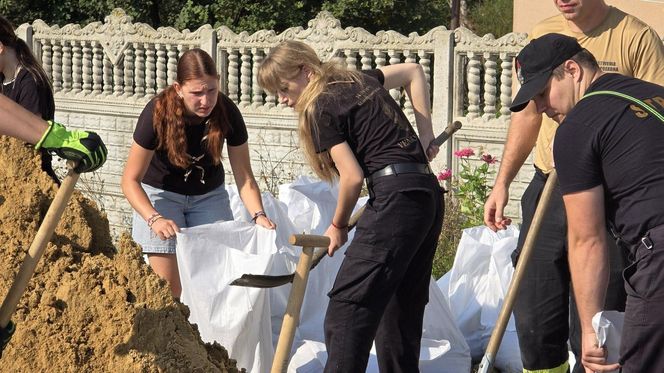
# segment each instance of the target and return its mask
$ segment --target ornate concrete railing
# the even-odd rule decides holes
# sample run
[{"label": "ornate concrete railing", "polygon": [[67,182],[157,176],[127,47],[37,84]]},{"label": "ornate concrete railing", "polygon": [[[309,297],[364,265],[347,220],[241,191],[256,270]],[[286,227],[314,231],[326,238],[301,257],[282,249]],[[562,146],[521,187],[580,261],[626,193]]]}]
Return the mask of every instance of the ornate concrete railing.
[{"label": "ornate concrete railing", "polygon": [[[298,152],[295,131],[295,116],[292,109],[279,104],[274,96],[263,92],[256,80],[257,70],[269,49],[282,40],[294,39],[309,43],[323,59],[341,58],[349,68],[365,69],[406,62],[415,62],[423,65],[430,87],[435,132],[440,132],[451,120],[462,120],[464,127],[444,149],[434,164],[434,168],[457,167],[452,151],[464,146],[481,147],[495,154],[501,154],[509,117],[512,59],[524,43],[525,34],[509,34],[497,40],[490,36],[480,37],[463,28],[452,31],[440,26],[421,36],[415,33],[405,36],[394,31],[383,31],[373,34],[356,27],[342,28],[339,21],[323,11],[304,28],[295,27],[278,34],[269,30],[238,34],[223,26],[217,29],[204,26],[195,31],[160,28],[156,30],[145,24],[135,23],[120,9],[115,9],[104,21],[85,25],[50,26],[39,20],[19,27],[18,32],[33,48],[53,82],[56,99],[56,118],[73,127],[98,131],[109,146],[109,161],[101,171],[84,177],[90,193],[102,204],[116,233],[129,228],[131,209],[120,192],[119,183],[137,117],[148,100],[174,80],[178,57],[189,48],[199,47],[209,52],[219,65],[221,89],[238,104],[248,125],[254,171],[264,188],[274,190],[276,185],[307,171]],[[412,119],[412,106],[402,90],[392,90],[391,95]],[[513,216],[518,216],[518,204],[512,202]],[[522,179],[527,179],[530,173],[527,169]],[[518,199],[521,193],[516,192],[512,197]]]}]

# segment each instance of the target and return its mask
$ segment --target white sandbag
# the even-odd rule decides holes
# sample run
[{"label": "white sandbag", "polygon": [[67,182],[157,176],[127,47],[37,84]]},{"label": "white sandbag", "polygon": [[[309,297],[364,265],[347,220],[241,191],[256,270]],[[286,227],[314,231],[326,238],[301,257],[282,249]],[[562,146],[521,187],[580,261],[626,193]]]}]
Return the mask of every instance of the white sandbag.
[{"label": "white sandbag", "polygon": [[[519,230],[512,226],[505,230],[494,232],[484,226],[477,226],[463,231],[451,271],[439,281],[447,295],[452,313],[470,348],[473,361],[479,361],[483,357],[493,329],[495,325],[514,270],[510,258],[512,251],[516,248]],[[513,317],[509,321],[501,344],[495,360],[495,367],[504,372],[522,372],[522,366]]]},{"label": "white sandbag", "polygon": [[471,367],[470,349],[455,321],[454,315],[451,311],[443,293],[432,277],[429,287],[429,302],[426,307],[424,315],[422,343],[420,354],[420,372],[425,373],[432,373],[439,372],[443,373],[468,372]]},{"label": "white sandbag", "polygon": [[265,210],[269,217],[278,224],[278,230],[268,230],[249,222],[249,218],[234,187],[228,187],[232,209],[238,221],[224,222],[183,229],[177,236],[177,257],[182,287],[181,301],[190,308],[190,322],[197,324],[203,340],[207,342],[217,341],[227,348],[231,356],[238,361],[238,366],[253,372],[269,372],[274,352],[270,316],[269,292],[264,289],[230,286],[230,282],[246,274],[266,274],[276,268],[281,274],[290,272],[287,264],[291,262],[294,254],[287,242],[289,235],[296,232],[287,217],[284,205],[265,192],[262,197]]},{"label": "white sandbag", "polygon": [[[228,348],[230,355],[238,361],[238,365],[253,373],[269,372],[290,288],[290,284],[270,289],[260,289],[228,286],[230,282],[245,273],[279,275],[293,273],[301,250],[287,245],[288,236],[293,233],[322,234],[330,224],[336,204],[337,190],[326,183],[301,178],[292,184],[281,187],[279,202],[267,194],[262,195],[267,215],[278,225],[276,232],[264,229],[247,222],[251,219],[233,186],[228,189],[236,222],[226,222],[185,229],[178,235],[178,262],[183,290],[182,301],[191,308],[190,322],[198,324],[203,341],[217,341]],[[345,246],[331,258],[327,256],[310,274],[300,319],[300,324],[296,332],[289,372],[320,372],[327,357],[324,344],[323,323],[328,301],[327,293],[331,288],[344,255]],[[421,359],[422,372],[457,372],[470,370],[469,349],[456,325],[440,290],[432,283],[430,287],[430,302],[425,312]],[[374,355],[371,359],[370,372],[377,372]],[[367,202],[365,198],[358,202],[356,208]]]},{"label": "white sandbag", "polygon": [[245,273],[264,273],[269,272],[274,256],[278,253],[275,241],[276,232],[257,227],[250,223],[230,221],[184,229],[177,236],[177,257],[182,287],[181,301],[190,308],[190,322],[197,324],[203,340],[207,342],[216,341],[226,347],[232,357],[237,360],[238,366],[243,367],[252,372],[265,372],[269,370],[274,351],[271,336],[271,326],[269,322],[269,303],[267,293],[261,289],[243,287],[229,286],[230,282]]}]

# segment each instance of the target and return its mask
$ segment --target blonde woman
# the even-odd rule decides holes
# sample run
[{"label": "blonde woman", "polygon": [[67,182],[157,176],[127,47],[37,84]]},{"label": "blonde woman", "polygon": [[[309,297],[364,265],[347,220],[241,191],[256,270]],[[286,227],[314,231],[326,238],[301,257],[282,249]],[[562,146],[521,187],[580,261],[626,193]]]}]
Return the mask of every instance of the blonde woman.
[{"label": "blonde woman", "polygon": [[[438,146],[429,143],[433,140],[428,89],[422,68],[416,64],[399,64],[362,72],[350,71],[332,62],[322,63],[313,49],[301,42],[285,41],[272,50],[259,69],[259,83],[266,90],[278,95],[280,102],[292,107],[299,115],[299,133],[301,146],[312,168],[319,177],[328,181],[339,180],[339,196],[332,222],[325,234],[331,241],[328,251],[330,256],[347,241],[348,221],[365,179],[370,193],[370,200],[357,226],[354,240],[349,246],[333,287],[329,294],[330,300],[325,319],[325,340],[328,356],[325,372],[362,372],[366,370],[370,348],[375,338],[380,370],[386,372],[417,372],[424,308],[428,300],[428,290],[433,258],[443,219],[442,191],[427,164],[438,152]],[[404,87],[412,102],[420,139],[397,104],[386,89]]]}]

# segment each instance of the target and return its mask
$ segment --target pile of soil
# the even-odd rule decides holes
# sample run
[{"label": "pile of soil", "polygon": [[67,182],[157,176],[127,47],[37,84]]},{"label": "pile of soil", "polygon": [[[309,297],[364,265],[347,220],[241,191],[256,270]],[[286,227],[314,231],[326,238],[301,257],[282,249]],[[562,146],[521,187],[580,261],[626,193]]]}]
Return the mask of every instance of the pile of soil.
[{"label": "pile of soil", "polygon": [[[16,325],[16,332],[2,354],[0,365],[3,372],[238,372],[236,365],[222,346],[203,343],[196,327],[188,322],[189,308],[174,300],[166,283],[158,278],[144,262],[139,248],[127,235],[121,238],[117,246],[112,245],[107,218],[92,201],[75,192],[12,318]],[[0,136],[0,300],[4,299],[46,212],[57,190],[57,185],[41,170],[39,157],[31,148],[16,140]]]}]

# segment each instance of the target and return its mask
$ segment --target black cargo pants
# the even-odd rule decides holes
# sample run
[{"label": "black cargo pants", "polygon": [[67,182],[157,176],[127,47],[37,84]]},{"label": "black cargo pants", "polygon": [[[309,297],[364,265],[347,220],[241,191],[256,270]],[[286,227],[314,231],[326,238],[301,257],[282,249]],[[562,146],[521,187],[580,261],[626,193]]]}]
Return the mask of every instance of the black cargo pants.
[{"label": "black cargo pants", "polygon": [[[569,359],[567,343],[568,339],[578,362],[572,371],[576,373],[584,371],[580,363],[580,324],[571,292],[569,267],[567,256],[567,223],[565,209],[560,190],[557,185],[552,195],[528,264],[520,285],[513,310],[524,370],[543,370],[557,368]],[[627,250],[617,247],[611,236],[609,239],[610,280],[605,301],[605,310],[624,310],[626,297],[622,277],[622,271],[626,264]],[[522,198],[522,208],[523,220],[517,247],[512,257],[515,266],[527,234],[548,176],[538,169]]]},{"label": "black cargo pants", "polygon": [[332,289],[329,293],[330,300],[325,319],[325,340],[328,356],[325,372],[341,372],[356,373],[365,372],[372,343],[375,339],[380,371],[384,373],[395,372],[417,373],[424,309],[428,301],[428,291],[433,259],[442,225],[444,211],[442,192],[433,174],[400,174],[376,178],[371,188],[372,197],[356,228],[355,238],[348,248]]}]

